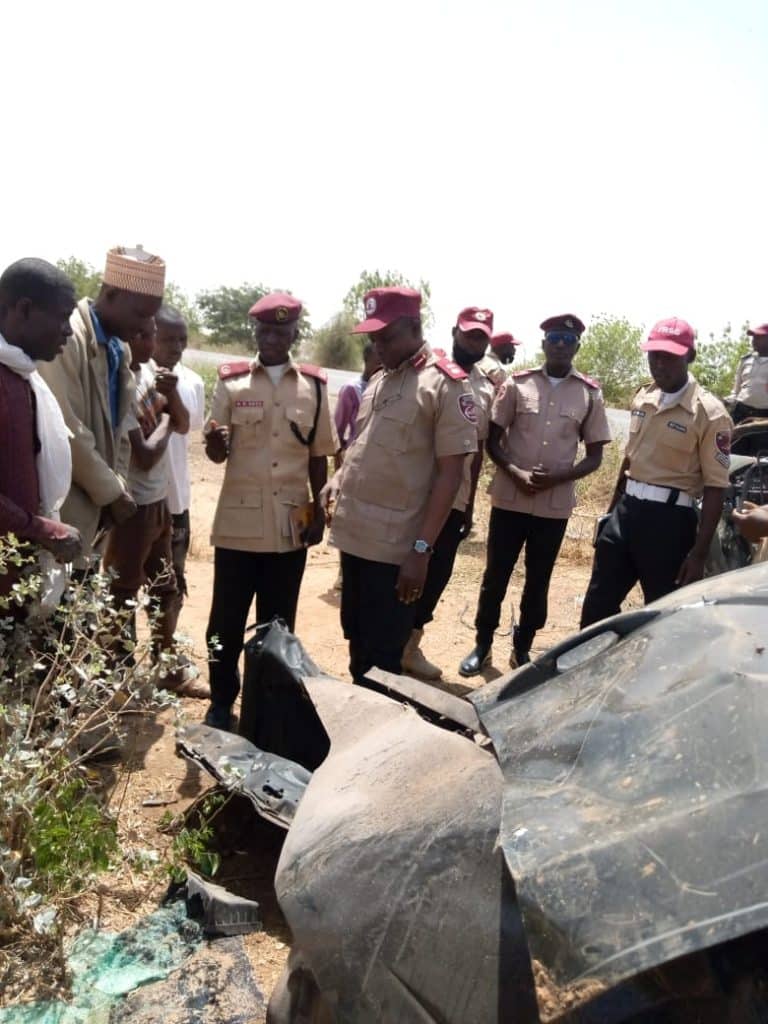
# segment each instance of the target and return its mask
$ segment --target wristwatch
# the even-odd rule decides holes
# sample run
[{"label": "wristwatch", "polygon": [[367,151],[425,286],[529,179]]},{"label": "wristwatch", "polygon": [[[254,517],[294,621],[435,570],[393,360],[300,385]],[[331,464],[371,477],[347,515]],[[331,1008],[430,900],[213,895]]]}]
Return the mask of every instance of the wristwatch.
[{"label": "wristwatch", "polygon": [[414,541],[413,547],[413,551],[420,554],[431,554],[434,552],[434,548],[424,539],[418,539]]}]

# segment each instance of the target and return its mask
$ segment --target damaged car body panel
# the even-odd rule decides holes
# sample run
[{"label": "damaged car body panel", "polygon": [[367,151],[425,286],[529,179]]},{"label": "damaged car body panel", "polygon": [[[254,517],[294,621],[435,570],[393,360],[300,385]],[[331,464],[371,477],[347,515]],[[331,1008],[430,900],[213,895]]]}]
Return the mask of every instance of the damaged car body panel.
[{"label": "damaged car body panel", "polygon": [[[279,900],[292,929],[302,964],[308,965],[332,1021],[365,1023],[383,1021],[456,1023],[497,1019],[500,1003],[513,997],[520,1009],[514,1021],[537,1021],[533,982],[519,915],[497,845],[502,782],[496,758],[468,739],[426,723],[412,710],[377,694],[341,682],[308,680],[304,681],[331,738],[331,755],[315,773],[284,846],[275,881]],[[278,1016],[273,1009],[270,1020],[276,1023],[299,1018]],[[502,958],[518,969],[501,974]]]},{"label": "damaged car body panel", "polygon": [[[590,976],[607,986],[672,959],[768,927],[768,702],[768,656],[765,652],[768,567],[757,567],[703,581],[653,604],[651,617],[600,655],[526,688],[523,672],[471,696],[496,750],[505,779],[500,837],[521,905],[531,955],[546,966],[560,986]],[[622,623],[619,616],[590,629],[591,637]],[[549,654],[550,669],[558,661],[556,649]]]}]

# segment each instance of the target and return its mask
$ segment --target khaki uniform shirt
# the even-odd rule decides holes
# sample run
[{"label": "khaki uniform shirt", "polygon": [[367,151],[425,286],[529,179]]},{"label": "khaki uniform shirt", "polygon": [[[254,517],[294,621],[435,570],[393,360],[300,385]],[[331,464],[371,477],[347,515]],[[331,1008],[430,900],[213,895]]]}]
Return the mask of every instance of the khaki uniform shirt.
[{"label": "khaki uniform shirt", "polygon": [[[573,369],[559,384],[554,386],[541,368],[514,372],[495,398],[491,416],[492,421],[506,430],[505,448],[509,461],[518,468],[529,470],[539,464],[552,471],[571,469],[575,462],[579,443],[608,443],[611,438],[602,395],[598,384]],[[568,518],[575,505],[575,481],[567,481],[534,495],[525,494],[505,472],[497,468],[490,490],[492,506],[546,518]]]},{"label": "khaki uniform shirt", "polygon": [[700,496],[705,485],[719,488],[728,486],[729,454],[732,422],[721,402],[698,384],[695,379],[690,378],[687,387],[674,403],[661,408],[662,391],[653,383],[640,387],[631,404],[630,432],[625,454],[629,461],[628,477],[636,481],[680,490],[695,498]]},{"label": "khaki uniform shirt", "polygon": [[446,358],[439,359],[426,344],[414,356],[394,370],[376,373],[363,394],[356,424],[356,438],[345,452],[340,492],[331,527],[330,542],[346,553],[374,561],[400,565],[419,536],[439,457],[474,453],[478,447],[473,392],[463,371]]},{"label": "khaki uniform shirt", "polygon": [[502,364],[489,347],[482,359],[475,364],[493,383],[498,390],[507,380],[509,376],[507,368]]},{"label": "khaki uniform shirt", "polygon": [[732,398],[739,402],[761,410],[768,409],[768,357],[760,357],[753,351],[743,357],[738,365]]},{"label": "khaki uniform shirt", "polygon": [[[252,363],[240,362],[221,366],[206,430],[213,419],[219,426],[230,426],[230,449],[211,534],[211,542],[214,546],[243,551],[282,553],[298,549],[291,535],[290,512],[310,500],[308,485],[309,458],[334,455],[338,444],[329,408],[325,376],[321,370],[311,367],[301,368],[291,360],[276,387],[257,357]],[[316,436],[311,446],[302,444],[291,429],[291,422],[295,423],[303,438],[307,438],[313,425],[317,404],[315,380],[321,374],[320,405]]]},{"label": "khaki uniform shirt", "polygon": [[130,458],[130,446],[125,429],[126,418],[135,397],[136,384],[129,366],[129,354],[125,345],[119,371],[119,402],[118,427],[113,430],[108,385],[108,365],[106,348],[98,344],[87,298],[77,304],[70,319],[73,335],[61,353],[51,362],[39,363],[37,368],[57,398],[67,425],[72,433],[71,444],[73,468],[71,490],[61,510],[62,520],[80,529],[87,553],[96,534],[103,508],[119,498],[126,490],[124,481]]},{"label": "khaki uniform shirt", "polygon": [[[468,379],[474,395],[477,418],[477,439],[479,443],[487,441],[491,410],[497,387],[493,379],[482,365],[486,360],[482,360],[472,366],[468,375]],[[462,480],[453,508],[463,513],[467,510],[471,492],[471,479],[473,458],[466,458],[464,465]]]}]

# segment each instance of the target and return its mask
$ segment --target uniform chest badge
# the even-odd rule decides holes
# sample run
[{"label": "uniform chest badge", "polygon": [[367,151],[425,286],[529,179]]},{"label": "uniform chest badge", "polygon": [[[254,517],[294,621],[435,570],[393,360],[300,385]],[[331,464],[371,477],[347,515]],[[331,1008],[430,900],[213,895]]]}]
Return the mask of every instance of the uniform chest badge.
[{"label": "uniform chest badge", "polygon": [[473,396],[468,394],[460,394],[458,400],[459,410],[466,420],[476,426],[478,419],[477,410]]},{"label": "uniform chest badge", "polygon": [[261,408],[264,404],[263,400],[235,399],[234,404],[235,408]]},{"label": "uniform chest badge", "polygon": [[641,419],[646,417],[646,412],[641,409],[632,409],[631,412],[631,416]]},{"label": "uniform chest badge", "polygon": [[688,428],[686,426],[675,421],[667,421],[667,427],[680,433],[687,433]]}]

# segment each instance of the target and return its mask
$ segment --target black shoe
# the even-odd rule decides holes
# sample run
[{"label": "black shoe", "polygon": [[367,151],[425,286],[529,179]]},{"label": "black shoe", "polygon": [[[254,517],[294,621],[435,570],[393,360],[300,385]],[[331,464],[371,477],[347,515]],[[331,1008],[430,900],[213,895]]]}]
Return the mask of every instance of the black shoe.
[{"label": "black shoe", "polygon": [[204,718],[205,725],[225,731],[235,732],[235,718],[232,713],[230,707],[222,704],[211,703]]},{"label": "black shoe", "polygon": [[480,674],[484,665],[489,664],[491,657],[491,644],[478,644],[473,650],[461,663],[459,667],[459,674],[463,677],[471,677]]}]

